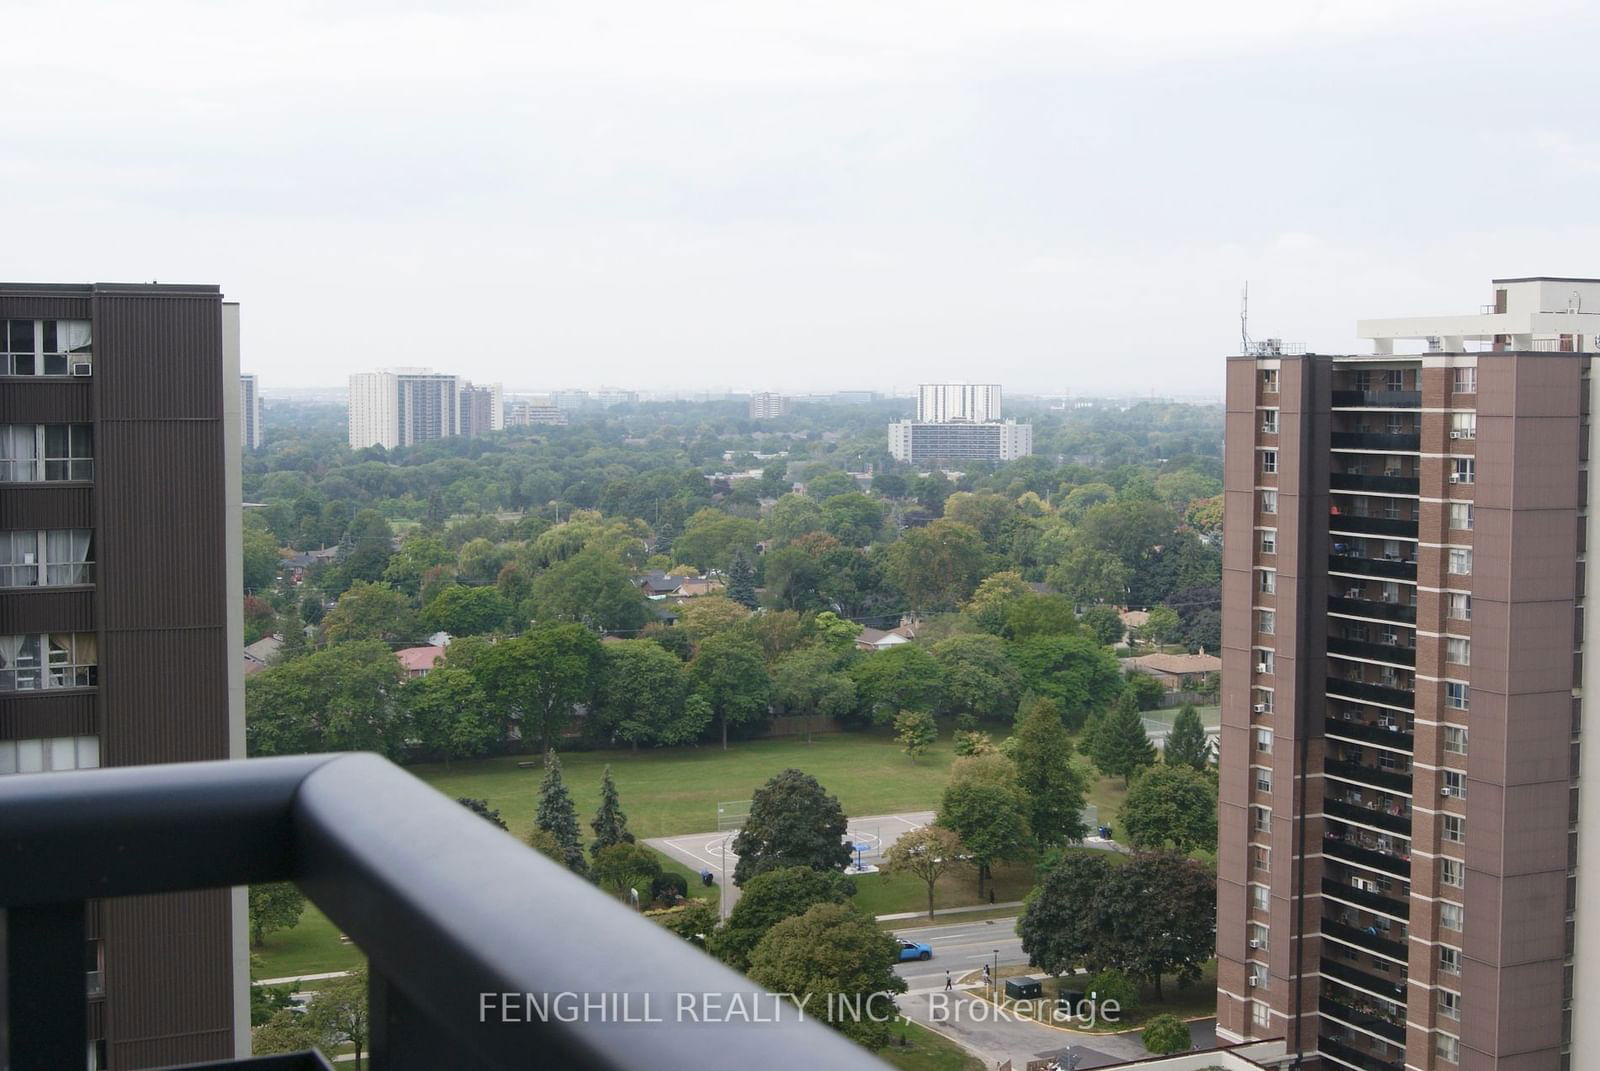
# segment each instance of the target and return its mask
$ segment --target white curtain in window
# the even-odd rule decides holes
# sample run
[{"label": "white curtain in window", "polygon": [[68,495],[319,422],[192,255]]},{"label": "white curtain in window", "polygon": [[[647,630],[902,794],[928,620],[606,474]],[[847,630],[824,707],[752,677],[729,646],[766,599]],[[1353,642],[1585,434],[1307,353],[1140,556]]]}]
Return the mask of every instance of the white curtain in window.
[{"label": "white curtain in window", "polygon": [[18,772],[17,765],[17,741],[0,740],[0,775],[14,774]]},{"label": "white curtain in window", "polygon": [[68,353],[88,352],[91,344],[91,323],[86,320],[57,320],[57,338],[60,351]]},{"label": "white curtain in window", "polygon": [[76,768],[76,750],[74,737],[58,737],[47,740],[47,770],[52,771],[72,770]]},{"label": "white curtain in window", "polygon": [[88,529],[50,530],[47,534],[46,552],[50,584],[78,584],[91,582],[88,569],[84,567],[89,560],[91,533]]},{"label": "white curtain in window", "polygon": [[25,637],[18,635],[0,635],[0,691],[13,691],[17,689],[16,672],[16,665]]},{"label": "white curtain in window", "polygon": [[43,740],[33,740],[21,740],[17,742],[17,773],[35,773],[44,771]]},{"label": "white curtain in window", "polygon": [[36,480],[37,439],[35,426],[24,424],[0,425],[0,481],[30,482]]},{"label": "white curtain in window", "polygon": [[81,736],[76,738],[76,768],[81,769],[98,768],[100,764],[99,757],[99,741],[97,736]]}]

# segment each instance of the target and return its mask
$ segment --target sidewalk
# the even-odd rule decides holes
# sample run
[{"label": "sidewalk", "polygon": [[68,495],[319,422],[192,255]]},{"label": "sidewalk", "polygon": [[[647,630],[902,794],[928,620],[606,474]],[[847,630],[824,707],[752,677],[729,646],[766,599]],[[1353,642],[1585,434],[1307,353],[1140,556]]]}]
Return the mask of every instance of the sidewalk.
[{"label": "sidewalk", "polygon": [[[1005,902],[936,909],[934,913],[936,917],[956,914],[1018,908],[1023,907],[1023,901]],[[879,922],[926,919],[927,915],[926,910],[876,915],[875,919]]]},{"label": "sidewalk", "polygon": [[315,981],[348,976],[351,971],[337,971],[335,972],[317,973],[295,976],[258,980],[251,983],[256,986],[279,985],[308,981]]}]

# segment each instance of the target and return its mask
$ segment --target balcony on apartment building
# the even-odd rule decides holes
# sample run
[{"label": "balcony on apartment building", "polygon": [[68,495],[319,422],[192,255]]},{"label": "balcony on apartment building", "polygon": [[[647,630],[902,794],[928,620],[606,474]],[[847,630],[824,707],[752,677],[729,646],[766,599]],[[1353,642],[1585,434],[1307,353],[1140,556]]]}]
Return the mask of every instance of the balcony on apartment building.
[{"label": "balcony on apartment building", "polygon": [[1403,769],[1384,769],[1342,759],[1330,758],[1324,761],[1324,772],[1327,776],[1357,784],[1373,786],[1407,794],[1413,789],[1409,765]]},{"label": "balcony on apartment building", "polygon": [[1415,496],[1421,491],[1417,458],[1408,454],[1336,453],[1329,477],[1330,490],[1337,492],[1344,492]]},{"label": "balcony on apartment building", "polygon": [[1331,861],[1326,868],[1321,887],[1323,895],[1329,899],[1403,920],[1409,920],[1410,883],[1404,880],[1374,879],[1370,874],[1354,870],[1342,863]]},{"label": "balcony on apartment building", "polygon": [[[115,768],[0,778],[0,841],[7,853],[0,875],[4,946],[13,975],[29,981],[0,995],[11,1030],[10,1071],[32,1071],[85,1066],[85,900],[293,880],[369,958],[372,1066],[398,1071],[445,1068],[516,1070],[535,1065],[622,1071],[646,1065],[736,1071],[758,1065],[766,1071],[883,1071],[873,1055],[815,1021],[807,1021],[753,983],[379,757],[349,754]],[[530,1021],[528,1000],[565,994],[627,1001],[627,1011]],[[189,1065],[193,1068],[328,1068],[319,1054]],[[679,1014],[681,993],[698,1009],[761,1006],[765,1022]],[[500,1017],[495,999],[481,1015],[484,995],[510,997],[510,1016]]]},{"label": "balcony on apartment building", "polygon": [[1420,367],[1385,369],[1338,369],[1333,376],[1330,403],[1333,409],[1369,408],[1382,409],[1415,410],[1421,408]]},{"label": "balcony on apartment building", "polygon": [[1383,681],[1371,681],[1331,675],[1326,680],[1326,692],[1333,697],[1410,708],[1414,703],[1414,689],[1409,679],[1410,673],[1398,674]]},{"label": "balcony on apartment building", "polygon": [[1409,644],[1399,642],[1391,643],[1349,638],[1344,636],[1330,636],[1327,641],[1327,649],[1330,654],[1347,656],[1372,661],[1411,667],[1415,665],[1416,653],[1415,648]]},{"label": "balcony on apartment building", "polygon": [[[1340,799],[1336,796],[1330,795],[1324,799],[1323,810],[1327,816],[1352,823],[1365,825],[1409,838],[1412,828],[1411,809],[1405,801],[1389,797],[1395,801],[1385,806],[1374,800],[1355,802]],[[1351,794],[1359,796],[1359,791]]]},{"label": "balcony on apartment building", "polygon": [[1343,916],[1353,918],[1350,923],[1333,918],[1323,917],[1321,933],[1328,938],[1403,962],[1408,958],[1407,926],[1386,921],[1390,927],[1387,931],[1377,924],[1377,917],[1363,925],[1354,921],[1351,908],[1340,909]]},{"label": "balcony on apartment building", "polygon": [[1406,1066],[1403,1059],[1403,1047],[1388,1046],[1396,1050],[1393,1055],[1379,1056],[1369,1049],[1358,1047],[1363,1042],[1347,1043],[1348,1032],[1340,1031],[1334,1023],[1327,1023],[1324,1029],[1329,1031],[1318,1038],[1318,1053],[1331,1060],[1335,1066],[1344,1066],[1366,1071],[1405,1071]]},{"label": "balcony on apartment building", "polygon": [[1415,582],[1417,575],[1417,564],[1414,558],[1409,559],[1380,557],[1374,558],[1339,552],[1339,544],[1335,544],[1334,551],[1328,558],[1328,568],[1331,573],[1354,574],[1382,579]]},{"label": "balcony on apartment building", "polygon": [[[1405,1012],[1391,1002],[1381,1001],[1343,989],[1338,994],[1326,993],[1319,998],[1319,1011],[1329,1019],[1379,1036],[1389,1042],[1400,1045],[1406,1042]],[[1339,990],[1338,986],[1329,986],[1329,990]]]},{"label": "balcony on apartment building", "polygon": [[1345,827],[1341,823],[1330,821],[1329,828],[1323,835],[1323,855],[1329,857],[1404,878],[1409,878],[1411,868],[1410,847],[1408,840],[1352,827]]},{"label": "balcony on apartment building", "polygon": [[1320,972],[1326,978],[1333,979],[1376,996],[1404,1005],[1407,992],[1407,971],[1404,966],[1396,965],[1393,971],[1368,970],[1324,955],[1320,964]]}]

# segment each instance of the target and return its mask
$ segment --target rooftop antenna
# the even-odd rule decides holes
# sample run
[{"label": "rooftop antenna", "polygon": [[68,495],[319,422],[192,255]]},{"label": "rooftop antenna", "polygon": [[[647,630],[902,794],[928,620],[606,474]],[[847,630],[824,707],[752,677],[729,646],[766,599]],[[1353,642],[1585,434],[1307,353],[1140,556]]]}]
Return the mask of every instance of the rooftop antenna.
[{"label": "rooftop antenna", "polygon": [[1248,331],[1248,281],[1245,281],[1242,292],[1240,317],[1241,339],[1241,354],[1251,354],[1253,347]]}]

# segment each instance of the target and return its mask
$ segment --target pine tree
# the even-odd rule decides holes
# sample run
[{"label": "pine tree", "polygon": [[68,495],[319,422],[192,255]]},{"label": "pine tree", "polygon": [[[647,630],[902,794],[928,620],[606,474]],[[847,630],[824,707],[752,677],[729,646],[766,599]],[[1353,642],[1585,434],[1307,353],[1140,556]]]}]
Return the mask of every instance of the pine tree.
[{"label": "pine tree", "polygon": [[1125,691],[1095,734],[1093,758],[1097,767],[1105,774],[1122,776],[1126,787],[1135,771],[1156,762],[1156,752],[1146,733],[1136,699],[1131,691]]},{"label": "pine tree", "polygon": [[587,869],[580,840],[580,829],[574,804],[562,778],[559,761],[553,749],[546,754],[546,773],[540,789],[540,799],[536,819],[536,827],[549,833],[560,847],[565,864],[575,873],[584,874]]},{"label": "pine tree", "polygon": [[590,853],[594,857],[604,848],[623,843],[634,843],[635,837],[627,828],[627,817],[621,808],[618,794],[610,768],[607,764],[603,775],[600,806],[590,826],[597,837],[591,842]]},{"label": "pine tree", "polygon": [[1086,787],[1083,777],[1072,762],[1073,749],[1056,702],[1042,697],[1027,705],[1019,718],[1014,736],[1018,743],[1013,759],[1017,768],[1019,784],[1028,798],[1030,824],[1037,839],[1045,844],[1082,840],[1088,831],[1082,817],[1086,801]]},{"label": "pine tree", "polygon": [[755,575],[755,570],[743,548],[736,548],[733,552],[728,568],[727,597],[753,611],[757,606]]},{"label": "pine tree", "polygon": [[1202,772],[1209,764],[1210,746],[1195,707],[1186,703],[1180,710],[1167,737],[1164,749],[1163,760],[1167,765],[1185,765]]}]

